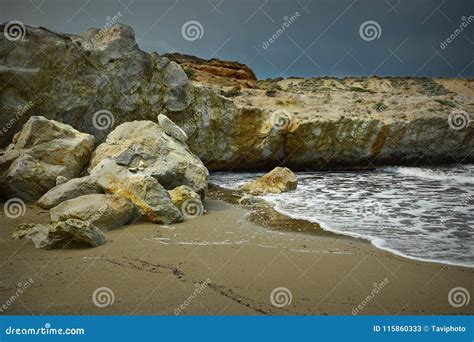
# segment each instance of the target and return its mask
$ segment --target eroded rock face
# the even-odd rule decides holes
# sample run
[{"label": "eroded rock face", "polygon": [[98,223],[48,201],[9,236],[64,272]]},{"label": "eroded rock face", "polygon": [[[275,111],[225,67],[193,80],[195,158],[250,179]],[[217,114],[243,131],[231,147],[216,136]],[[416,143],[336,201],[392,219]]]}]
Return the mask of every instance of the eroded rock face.
[{"label": "eroded rock face", "polygon": [[32,116],[23,128],[14,138],[6,153],[0,157],[0,187],[3,198],[17,197],[27,201],[32,202],[36,200],[47,191],[55,186],[57,177],[73,178],[78,176],[88,161],[94,145],[94,137],[90,135],[79,132],[70,126],[39,116]]},{"label": "eroded rock face", "polygon": [[125,168],[116,164],[115,160],[109,159],[104,159],[91,170],[91,176],[94,177],[105,192],[118,195],[129,199],[136,207],[142,219],[156,223],[165,223],[165,224],[182,221],[183,217],[180,211],[174,206],[168,193],[160,184],[156,179],[148,175],[143,175],[133,174]]},{"label": "eroded rock face", "polygon": [[92,156],[89,171],[105,159],[113,159],[119,165],[127,168],[139,175],[153,176],[164,188],[171,189],[180,185],[187,185],[203,196],[207,189],[208,171],[199,158],[190,151],[185,143],[170,136],[156,123],[149,121],[136,121],[125,123],[117,127],[107,138],[105,142],[97,147]]},{"label": "eroded rock face", "polygon": [[276,167],[276,168],[256,180],[246,184],[241,189],[253,195],[263,195],[269,193],[280,193],[295,190],[297,186],[297,178],[295,174],[289,169],[285,167]]},{"label": "eroded rock face", "polygon": [[47,249],[53,249],[75,247],[96,247],[105,243],[105,237],[102,231],[89,222],[76,219],[68,219],[68,220],[46,225],[38,224],[21,224],[15,228],[12,237],[15,239],[21,239],[26,238],[32,240],[36,248]]},{"label": "eroded rock face", "polygon": [[184,68],[188,70],[193,70],[194,78],[198,81],[207,83],[211,77],[214,84],[230,86],[231,85],[239,85],[252,88],[256,86],[257,79],[254,73],[247,65],[237,62],[226,61],[215,59],[206,60],[193,56],[176,53],[171,53],[164,56],[180,64]]},{"label": "eroded rock face", "polygon": [[191,95],[187,85],[187,77],[179,65],[155,54],[149,54],[139,50],[132,27],[117,23],[108,29],[89,29],[80,36],[55,33],[46,29],[26,26],[26,38],[13,43],[0,35],[0,83],[7,85],[0,94],[0,146],[5,146],[34,112],[71,125],[80,131],[92,134],[100,141],[118,124],[135,119],[143,119],[154,120],[159,113],[168,114],[186,109],[191,101]]},{"label": "eroded rock face", "polygon": [[87,176],[79,178],[75,178],[56,186],[43,195],[37,202],[37,205],[45,209],[49,209],[56,206],[65,201],[81,196],[93,194],[98,194],[103,193],[102,189],[93,177]]},{"label": "eroded rock face", "polygon": [[[362,167],[385,164],[462,162],[474,162],[474,132],[472,106],[474,95],[474,80],[456,79],[392,78],[335,78],[287,79],[259,81],[255,87],[242,89],[241,94],[230,99],[219,95],[222,85],[233,86],[234,81],[227,84],[225,80],[246,80],[252,77],[246,68],[224,61],[201,61],[191,58],[190,65],[180,57],[174,58],[181,66],[167,58],[141,51],[135,42],[133,30],[126,25],[115,25],[107,30],[88,30],[80,36],[55,33],[45,29],[27,26],[26,38],[13,43],[0,36],[0,81],[7,85],[0,94],[0,146],[6,146],[15,132],[19,131],[30,115],[39,114],[71,125],[80,131],[92,133],[100,143],[118,125],[131,120],[155,121],[158,114],[163,113],[186,132],[188,148],[211,170],[270,169],[282,163],[293,169],[315,169],[345,167]],[[450,116],[454,110],[464,111],[467,124],[459,129],[450,128]],[[181,67],[190,68],[192,64],[199,66],[197,80],[188,82]],[[14,152],[7,152],[1,157],[8,161],[16,159]],[[94,115],[103,110],[110,112],[109,116]]]},{"label": "eroded rock face", "polygon": [[83,221],[88,221],[98,228],[104,231],[122,226],[128,223],[131,219],[134,213],[134,206],[132,202],[125,197],[119,196],[100,194],[90,194],[71,199],[63,202],[50,210],[51,221],[56,222],[65,221],[69,219],[79,219]]}]

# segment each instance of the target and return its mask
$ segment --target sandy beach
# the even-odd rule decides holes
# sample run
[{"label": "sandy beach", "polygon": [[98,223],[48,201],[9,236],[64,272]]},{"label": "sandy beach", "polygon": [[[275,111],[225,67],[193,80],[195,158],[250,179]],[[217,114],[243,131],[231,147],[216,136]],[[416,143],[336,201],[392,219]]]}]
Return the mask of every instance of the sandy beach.
[{"label": "sandy beach", "polygon": [[[253,212],[218,199],[209,199],[204,202],[207,211],[205,215],[170,226],[146,223],[138,223],[107,232],[105,246],[87,249],[51,250],[35,249],[30,241],[13,241],[10,236],[14,227],[21,222],[47,222],[48,212],[30,204],[24,216],[13,220],[0,213],[0,307],[2,315],[176,315],[365,315],[378,314],[409,315],[474,314],[474,303],[456,309],[448,303],[448,293],[452,288],[463,287],[474,293],[474,269],[406,259],[378,249],[365,241],[324,232],[312,223],[287,218],[269,209],[256,208]],[[93,295],[95,290],[108,287],[109,299],[106,306],[94,304]],[[15,297],[19,283],[28,285],[19,296]],[[271,298],[272,291],[277,294],[284,287],[284,295]],[[220,198],[215,192],[212,198]]]}]

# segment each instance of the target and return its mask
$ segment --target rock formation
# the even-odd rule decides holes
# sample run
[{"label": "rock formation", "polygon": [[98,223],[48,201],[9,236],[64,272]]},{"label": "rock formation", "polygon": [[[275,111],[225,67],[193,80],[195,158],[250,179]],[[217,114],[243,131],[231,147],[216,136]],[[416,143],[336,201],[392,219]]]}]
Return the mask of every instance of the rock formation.
[{"label": "rock formation", "polygon": [[[134,121],[119,125],[113,132],[109,134],[105,142],[98,146],[92,156],[89,169],[90,171],[104,159],[113,159],[118,165],[126,167],[130,171],[137,174],[151,176],[167,189],[172,189],[180,185],[187,185],[203,196],[207,189],[208,171],[199,158],[192,153],[184,142],[166,133],[164,129],[152,121]],[[172,130],[174,123],[161,119],[162,123],[166,121],[165,128],[174,135],[177,135],[180,129],[176,127]]]},{"label": "rock formation", "polygon": [[246,191],[252,195],[263,195],[269,193],[280,193],[295,190],[297,186],[297,178],[295,174],[289,169],[284,167],[276,167],[276,168],[259,178],[253,181],[242,186],[242,190]]},{"label": "rock formation", "polygon": [[210,83],[223,86],[234,86],[239,85],[244,87],[255,88],[257,81],[257,79],[254,73],[247,65],[237,62],[224,61],[215,58],[208,60],[203,59],[193,56],[177,53],[171,53],[163,55],[168,58],[180,64],[187,73],[191,75],[191,79],[204,83]]},{"label": "rock formation", "polygon": [[182,221],[183,217],[180,211],[174,206],[168,193],[155,178],[148,175],[133,174],[125,168],[116,164],[114,160],[110,159],[103,159],[96,167],[91,170],[91,175],[94,177],[105,192],[122,196],[130,200],[137,208],[139,213],[144,220],[156,223],[169,223]]},{"label": "rock formation", "polygon": [[32,240],[36,248],[47,249],[52,249],[74,247],[96,247],[105,243],[105,237],[102,231],[89,222],[76,219],[70,219],[46,225],[38,224],[22,224],[16,227],[13,233],[13,239],[20,239],[26,238]]},{"label": "rock formation", "polygon": [[[229,98],[221,95],[222,86],[221,79],[248,78],[251,74],[242,67],[221,61],[203,61],[196,59],[145,53],[138,48],[131,27],[118,24],[107,30],[90,29],[81,35],[58,34],[43,28],[27,27],[25,39],[11,42],[0,36],[0,79],[5,85],[0,95],[0,146],[5,146],[31,115],[39,114],[71,125],[80,131],[94,135],[99,144],[117,125],[134,120],[155,121],[158,114],[164,114],[181,127],[188,137],[188,148],[212,170],[270,169],[283,163],[293,169],[314,169],[348,167],[364,167],[383,164],[473,162],[474,128],[468,123],[472,112],[474,81],[461,79],[393,78],[295,78],[259,81],[254,89],[244,88]],[[187,69],[197,70],[198,80],[189,81],[179,62]],[[200,77],[199,73],[217,77]]]},{"label": "rock formation", "polygon": [[125,225],[130,221],[134,213],[134,206],[132,202],[125,197],[101,194],[91,194],[77,197],[63,202],[50,210],[51,221],[56,222],[65,221],[69,219],[79,219],[83,221],[87,221],[103,231],[105,231]]},{"label": "rock formation", "polygon": [[6,199],[16,197],[30,202],[36,200],[47,191],[55,186],[57,177],[73,178],[78,176],[88,161],[94,145],[94,137],[90,135],[79,132],[68,125],[39,116],[32,116],[19,133],[15,135],[12,143],[0,157],[0,186],[2,197]]},{"label": "rock formation", "polygon": [[84,176],[84,177],[72,179],[64,183],[58,185],[51,189],[40,198],[37,202],[39,206],[45,209],[49,209],[56,206],[62,202],[81,196],[85,195],[94,194],[98,194],[103,193],[102,189],[94,178],[90,176]]}]

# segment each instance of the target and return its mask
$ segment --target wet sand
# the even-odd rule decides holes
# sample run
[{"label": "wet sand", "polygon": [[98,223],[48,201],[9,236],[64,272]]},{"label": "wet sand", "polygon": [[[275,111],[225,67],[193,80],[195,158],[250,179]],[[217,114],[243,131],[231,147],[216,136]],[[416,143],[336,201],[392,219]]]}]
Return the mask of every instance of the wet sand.
[{"label": "wet sand", "polygon": [[[258,208],[251,213],[243,208],[214,199],[205,201],[207,213],[200,217],[170,226],[138,223],[105,233],[108,240],[105,245],[93,249],[45,250],[35,249],[30,241],[14,241],[10,238],[13,227],[20,222],[47,222],[48,212],[34,206],[28,206],[26,214],[18,219],[11,219],[0,213],[0,310],[5,302],[10,304],[0,314],[61,315],[65,314],[122,315],[291,315],[411,314],[474,314],[473,302],[456,309],[448,303],[448,292],[455,287],[463,287],[474,295],[474,269],[406,259],[375,248],[365,241],[323,232],[313,224],[287,218],[267,208]],[[100,307],[94,304],[93,295],[95,289],[106,287],[112,291],[114,299],[111,305]],[[24,284],[31,278],[34,282],[14,301],[9,300],[17,291],[18,282]],[[273,289],[285,287],[286,295],[275,297],[274,304],[288,304],[281,307],[273,305],[270,297]]]}]

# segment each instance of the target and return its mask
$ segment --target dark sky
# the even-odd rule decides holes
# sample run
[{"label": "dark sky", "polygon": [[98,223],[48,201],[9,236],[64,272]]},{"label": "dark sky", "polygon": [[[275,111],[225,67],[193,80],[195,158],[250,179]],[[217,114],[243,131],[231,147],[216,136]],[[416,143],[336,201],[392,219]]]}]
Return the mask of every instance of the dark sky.
[{"label": "dark sky", "polygon": [[[104,28],[107,21],[120,14],[119,22],[131,25],[135,30],[138,43],[143,50],[161,53],[177,51],[202,57],[235,60],[248,64],[256,73],[259,78],[298,76],[351,76],[372,75],[452,77],[474,77],[474,16],[474,0],[318,0],[177,0],[155,1],[148,0],[70,1],[48,0],[0,0],[0,22],[18,20],[28,25],[43,26],[56,31],[79,34],[90,27]],[[182,28],[188,21],[196,21],[203,27],[198,36],[183,36]],[[368,21],[368,34],[361,36],[360,26]],[[439,45],[452,35],[454,40],[443,48]],[[284,26],[285,16],[291,23],[284,31],[276,32]],[[263,46],[273,35],[277,38],[264,50]],[[370,35],[370,26],[375,27],[375,36]]]}]

